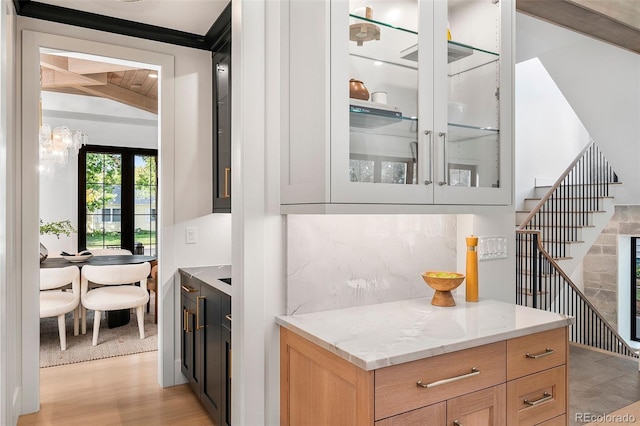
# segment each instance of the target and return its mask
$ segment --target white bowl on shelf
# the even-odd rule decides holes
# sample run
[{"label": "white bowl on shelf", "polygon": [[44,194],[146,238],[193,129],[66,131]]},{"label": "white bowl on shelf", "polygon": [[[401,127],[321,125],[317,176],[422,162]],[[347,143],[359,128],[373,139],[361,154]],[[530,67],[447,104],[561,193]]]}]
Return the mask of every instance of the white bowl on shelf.
[{"label": "white bowl on shelf", "polygon": [[467,105],[461,102],[448,102],[448,122],[450,123],[459,124],[463,122],[466,115],[467,109]]},{"label": "white bowl on shelf", "polygon": [[86,261],[92,257],[94,255],[90,254],[85,254],[87,255],[72,255],[66,256],[68,255],[62,255],[63,258],[68,261],[73,262],[82,262]]}]

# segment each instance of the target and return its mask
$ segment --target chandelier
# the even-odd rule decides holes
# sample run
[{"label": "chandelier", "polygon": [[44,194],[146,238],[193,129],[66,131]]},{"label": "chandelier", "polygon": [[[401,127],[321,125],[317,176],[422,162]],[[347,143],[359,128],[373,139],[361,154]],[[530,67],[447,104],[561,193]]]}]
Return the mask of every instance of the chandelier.
[{"label": "chandelier", "polygon": [[40,170],[41,174],[50,177],[54,177],[55,169],[65,167],[68,161],[69,155],[77,155],[81,146],[88,143],[88,137],[87,133],[80,130],[72,130],[65,126],[57,127],[52,130],[48,124],[44,124],[40,126],[39,136]]}]

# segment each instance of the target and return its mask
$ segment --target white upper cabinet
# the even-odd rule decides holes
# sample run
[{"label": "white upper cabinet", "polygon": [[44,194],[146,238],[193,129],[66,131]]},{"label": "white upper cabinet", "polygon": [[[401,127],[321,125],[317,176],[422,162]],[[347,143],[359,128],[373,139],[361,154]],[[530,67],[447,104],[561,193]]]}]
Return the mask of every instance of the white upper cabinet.
[{"label": "white upper cabinet", "polygon": [[282,73],[283,101],[282,180],[281,203],[283,213],[369,213],[470,212],[480,205],[512,205],[513,87],[513,63],[512,48],[514,4],[513,0],[391,0],[351,1],[290,0],[282,6],[283,38]]}]

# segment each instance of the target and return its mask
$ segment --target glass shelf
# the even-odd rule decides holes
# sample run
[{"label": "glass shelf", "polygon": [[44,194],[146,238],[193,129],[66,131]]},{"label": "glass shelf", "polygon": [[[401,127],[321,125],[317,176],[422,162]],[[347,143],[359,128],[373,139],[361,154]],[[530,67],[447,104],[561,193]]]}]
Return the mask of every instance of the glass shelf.
[{"label": "glass shelf", "polygon": [[[359,110],[351,106],[350,109],[350,131],[352,132],[373,134],[381,136],[389,136],[413,139],[414,141],[417,137],[417,117],[400,116],[394,117],[379,115]],[[484,127],[467,125],[455,123],[448,123],[448,142],[455,142],[488,139],[492,140],[499,135],[499,129],[491,127]]]},{"label": "glass shelf", "polygon": [[495,137],[499,136],[499,129],[491,127],[483,127],[466,125],[453,123],[448,123],[448,142],[456,142],[476,140],[484,138],[488,140],[495,140]]},{"label": "glass shelf", "polygon": [[[364,26],[375,25],[380,32],[379,40],[364,41],[359,47],[355,41],[350,41],[350,55],[385,63],[417,69],[418,61],[418,33],[413,30],[395,26],[379,21],[362,17],[350,13],[350,28],[360,24]],[[454,75],[477,68],[484,65],[495,62],[500,58],[498,53],[449,39],[448,44],[448,50],[449,76]],[[398,51],[399,46],[406,46]]]}]

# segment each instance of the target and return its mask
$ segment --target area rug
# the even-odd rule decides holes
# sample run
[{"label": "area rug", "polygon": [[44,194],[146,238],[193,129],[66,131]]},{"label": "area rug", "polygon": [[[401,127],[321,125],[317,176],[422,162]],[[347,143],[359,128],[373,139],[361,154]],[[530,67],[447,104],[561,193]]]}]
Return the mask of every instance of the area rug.
[{"label": "area rug", "polygon": [[44,318],[40,320],[40,364],[41,368],[113,357],[157,350],[158,345],[157,326],[153,321],[153,311],[145,315],[144,325],[145,331],[145,339],[140,340],[136,316],[132,314],[128,324],[122,326],[108,329],[106,317],[102,318],[97,346],[92,346],[93,316],[93,311],[87,311],[87,331],[86,335],[73,336],[73,321],[70,313],[66,315],[66,331],[67,347],[66,351],[61,351],[58,332],[57,318]]},{"label": "area rug", "polygon": [[606,425],[635,424],[640,424],[640,401],[630,404],[630,405],[608,414],[590,414],[591,418],[586,420],[591,421],[587,426]]}]

